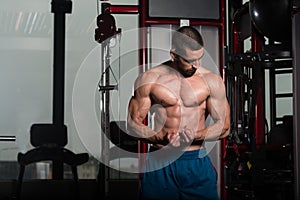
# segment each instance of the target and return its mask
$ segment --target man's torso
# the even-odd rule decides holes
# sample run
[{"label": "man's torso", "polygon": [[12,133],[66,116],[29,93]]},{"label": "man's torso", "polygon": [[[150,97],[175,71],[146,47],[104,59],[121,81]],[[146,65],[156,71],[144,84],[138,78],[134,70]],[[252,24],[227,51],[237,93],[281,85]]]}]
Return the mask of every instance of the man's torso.
[{"label": "man's torso", "polygon": [[200,72],[196,72],[194,76],[188,78],[184,78],[175,70],[169,67],[163,65],[156,68],[151,69],[154,73],[156,70],[159,75],[151,87],[151,92],[150,96],[152,103],[151,113],[154,121],[154,128],[157,132],[161,130],[165,133],[170,129],[174,129],[180,131],[186,127],[195,131],[203,129],[205,126],[206,100],[209,96],[209,88],[204,77]]}]

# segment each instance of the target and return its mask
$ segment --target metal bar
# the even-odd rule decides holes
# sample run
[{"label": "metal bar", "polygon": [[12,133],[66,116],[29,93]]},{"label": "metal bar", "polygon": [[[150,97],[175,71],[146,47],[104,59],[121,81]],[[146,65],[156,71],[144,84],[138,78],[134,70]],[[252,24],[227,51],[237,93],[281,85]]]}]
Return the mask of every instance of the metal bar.
[{"label": "metal bar", "polygon": [[[139,53],[138,57],[139,61],[138,60],[139,68],[139,73],[141,73],[146,70],[146,64],[148,60],[147,51],[148,53],[147,44],[147,29],[146,18],[146,14],[148,10],[148,5],[147,0],[139,0],[140,11],[139,18],[139,28],[141,28],[140,32],[139,33]],[[145,162],[146,159],[145,154],[147,151],[147,143],[144,142],[139,140],[138,143],[138,160],[139,158],[138,164],[139,172],[142,172],[142,166]],[[142,173],[139,173],[139,177],[138,180],[140,186],[141,177]],[[143,122],[146,126],[147,124],[147,116],[146,118]]]},{"label": "metal bar", "polygon": [[276,80],[275,82],[276,77],[275,72],[276,70],[273,68],[269,70],[269,77],[270,75],[269,82],[270,87],[269,85],[270,103],[270,114],[271,112],[270,119],[271,127],[274,127],[276,124],[276,106]]},{"label": "metal bar", "polygon": [[[220,0],[219,2],[220,6],[219,13],[220,11],[220,15],[219,30],[219,64],[220,68],[219,69],[220,75],[225,83],[226,85],[225,79],[224,64],[225,56],[224,52],[225,42],[225,27],[226,17],[225,19],[226,14],[225,10],[227,10],[226,5],[224,0]],[[220,195],[221,199],[226,200],[227,198],[227,190],[225,190],[225,179],[224,181],[225,174],[224,170],[225,168],[225,164],[223,161],[223,157],[220,157],[221,161],[220,162],[220,169],[219,167],[220,175],[220,189],[221,193]],[[226,151],[227,141],[226,139],[222,139],[220,143],[220,153],[221,155],[225,155]]]},{"label": "metal bar", "polygon": [[[58,12],[54,12],[54,46],[53,69],[54,71],[53,80],[53,123],[59,125],[63,125],[64,123],[64,86],[65,64],[65,14],[64,12],[60,12],[56,11]],[[54,2],[57,1],[58,0],[54,0]]]},{"label": "metal bar", "polygon": [[294,199],[296,200],[300,199],[300,161],[299,157],[300,153],[300,130],[299,123],[298,119],[300,118],[300,108],[299,104],[300,98],[300,88],[298,82],[299,84],[300,78],[300,71],[298,67],[300,66],[300,36],[299,38],[300,32],[300,15],[299,13],[293,16],[293,35],[292,33],[293,40],[293,51],[295,56],[294,61],[294,71],[293,88],[294,94],[293,105],[294,117],[293,121],[294,127],[293,135],[294,135],[293,145],[294,165]]},{"label": "metal bar", "polygon": [[293,72],[292,68],[291,70],[275,70],[275,74],[292,74]]},{"label": "metal bar", "polygon": [[14,136],[0,136],[0,141],[2,142],[11,141],[15,141],[16,139],[16,137]]},{"label": "metal bar", "polygon": [[275,95],[277,99],[278,98],[282,98],[293,97],[293,93],[280,93]]},{"label": "metal bar", "polygon": [[[52,4],[51,10],[54,15],[54,36],[53,71],[53,124],[60,126],[64,126],[64,93],[65,59],[65,18],[66,13],[71,13],[72,4],[71,0],[52,0],[51,4]],[[63,163],[60,161],[53,161],[53,179],[59,180],[63,180]]]},{"label": "metal bar", "polygon": [[[180,19],[174,19],[156,18],[147,18],[146,20],[145,18],[144,24],[146,25],[163,24],[179,25],[180,23]],[[218,27],[222,24],[218,21],[202,21],[190,20],[190,22],[189,22],[191,26],[195,26],[199,25],[206,26],[216,26]]]},{"label": "metal bar", "polygon": [[[258,68],[253,68],[253,77],[258,77],[254,79],[257,80],[257,85],[254,86],[257,88],[252,88],[257,91],[256,95],[255,108],[255,123],[254,121],[255,127],[255,136],[256,144],[264,144],[265,142],[265,114],[264,116],[265,110],[264,105],[265,97],[264,99],[265,91],[264,84],[265,80],[264,79],[264,73],[265,75],[264,68],[260,67]],[[252,44],[251,44],[253,53],[254,52],[261,52],[262,50],[263,43],[264,39],[262,35],[255,29],[253,25],[252,26]]]},{"label": "metal bar", "polygon": [[111,5],[110,8],[110,13],[113,14],[138,14],[139,12],[139,6],[125,5]]},{"label": "metal bar", "polygon": [[[100,170],[102,174],[101,184],[103,184],[101,188],[103,197],[106,198],[108,197],[109,175],[109,149],[110,127],[110,116],[109,107],[110,95],[110,91],[101,91],[101,108],[102,106],[101,115],[101,126],[102,130],[101,139],[101,161],[105,164],[99,166],[103,168],[101,169]],[[110,51],[109,42],[107,43],[103,43],[101,44],[102,48],[102,68],[101,70],[104,75],[101,81],[101,85],[105,87],[109,85],[110,81]]]}]

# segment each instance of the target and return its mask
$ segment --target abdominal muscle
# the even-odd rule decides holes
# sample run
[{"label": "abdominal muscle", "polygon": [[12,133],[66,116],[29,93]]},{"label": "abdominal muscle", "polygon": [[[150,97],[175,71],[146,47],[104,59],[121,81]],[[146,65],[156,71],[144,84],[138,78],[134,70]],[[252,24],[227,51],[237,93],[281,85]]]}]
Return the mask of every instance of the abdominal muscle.
[{"label": "abdominal muscle", "polygon": [[[171,73],[159,77],[152,86],[151,93],[152,106],[150,111],[153,117],[154,129],[157,134],[156,136],[163,142],[156,146],[161,147],[166,144],[165,137],[168,132],[176,131],[179,133],[185,128],[190,129],[196,133],[196,132],[205,128],[205,119],[206,101],[208,94],[208,89],[202,76],[198,74],[188,79],[183,79]],[[185,150],[193,150],[201,148],[201,144],[197,145],[193,143]]]},{"label": "abdominal muscle", "polygon": [[[158,105],[153,113],[154,129],[157,133],[159,137],[163,141],[164,141],[166,134],[175,130],[176,132],[180,133],[184,128],[191,129],[195,133],[200,130],[205,128],[205,110],[203,104],[196,107],[191,107],[187,108],[181,105],[172,106],[164,107]],[[202,144],[193,143],[188,146],[185,150],[194,150],[202,148]],[[162,142],[162,144],[156,144],[153,146],[160,148],[164,146],[165,142]]]}]

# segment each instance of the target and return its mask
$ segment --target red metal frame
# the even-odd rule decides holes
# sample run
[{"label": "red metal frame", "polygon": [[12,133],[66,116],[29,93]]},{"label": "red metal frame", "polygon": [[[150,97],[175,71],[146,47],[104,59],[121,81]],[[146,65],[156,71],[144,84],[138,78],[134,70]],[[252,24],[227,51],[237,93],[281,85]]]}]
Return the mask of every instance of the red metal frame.
[{"label": "red metal frame", "polygon": [[[259,147],[265,143],[265,111],[264,100],[265,102],[264,95],[265,97],[264,77],[265,71],[263,67],[261,67],[255,70],[260,70],[259,74],[262,76],[256,78],[260,80],[260,85],[256,88],[257,90],[256,104],[255,121],[255,133],[256,145]],[[258,33],[258,31],[252,25],[252,51],[255,52],[260,52],[262,51],[263,43],[264,39],[262,35]]]},{"label": "red metal frame", "polygon": [[110,13],[115,14],[113,13],[118,14],[139,14],[139,6],[134,6],[128,5],[130,6],[122,5],[111,5],[110,8]]},{"label": "red metal frame", "polygon": [[[260,70],[259,74],[261,76],[256,78],[260,80],[260,86],[259,84],[258,88],[254,88],[257,92],[256,103],[254,128],[254,132],[256,143],[258,147],[265,143],[265,119],[264,96],[265,92],[264,83],[264,70],[265,69],[256,67],[253,71],[257,71]],[[244,45],[243,43],[245,38],[241,38],[240,36],[243,30],[239,30],[238,27],[239,23],[241,23],[240,18],[244,13],[239,13],[241,14],[240,16],[236,16],[236,19],[234,19],[233,26],[233,53],[236,54],[240,54],[244,53]],[[251,38],[251,48],[253,53],[262,51],[264,39],[262,35],[256,30],[254,26],[251,26],[251,33],[248,34]],[[232,113],[233,115],[237,113]],[[242,34],[245,35],[245,33]]]},{"label": "red metal frame", "polygon": [[[140,45],[139,54],[139,73],[145,72],[148,58],[147,55],[147,41],[146,28],[151,25],[158,24],[167,24],[180,25],[180,19],[160,18],[152,18],[147,15],[148,11],[148,0],[139,0],[139,6],[131,5],[111,5],[110,8],[111,13],[126,14],[139,14],[139,27],[141,30],[139,37],[139,47]],[[220,66],[219,71],[224,80],[224,63],[223,59],[224,55],[223,47],[225,46],[225,42],[226,12],[225,13],[226,7],[225,0],[220,0],[220,20],[201,20],[191,19],[189,23],[193,26],[199,25],[204,26],[211,26],[218,27],[219,31],[219,62]],[[224,181],[224,163],[222,160],[220,170],[219,168],[221,178],[220,182],[221,192],[221,199],[224,199],[226,196]],[[220,159],[224,158],[221,156],[225,154],[226,145],[226,141],[222,139],[221,146],[221,154]],[[147,144],[140,142],[139,152],[143,153],[147,152]],[[147,120],[143,121],[146,125]]]},{"label": "red metal frame", "polygon": [[[233,41],[232,54],[241,54],[245,53],[244,50],[244,40],[251,36],[251,49],[253,53],[262,51],[264,39],[262,35],[258,33],[254,26],[250,22],[251,30],[240,30],[240,23],[246,23],[242,22],[241,18],[249,12],[248,9],[242,9],[234,15],[233,26]],[[253,76],[259,81],[257,88],[253,88],[257,93],[256,99],[255,110],[254,123],[248,126],[254,125],[253,133],[255,137],[255,141],[251,141],[256,143],[251,147],[260,148],[265,142],[265,119],[264,96],[265,92],[264,83],[264,68],[257,66],[253,68],[253,73],[261,76],[256,78],[254,74]],[[240,151],[250,150],[251,146],[243,145],[239,145],[233,144],[235,149],[237,150],[237,154]],[[234,102],[240,101],[237,97],[238,93],[234,93]],[[224,194],[223,198],[226,199],[228,198],[226,190],[224,188]],[[238,119],[238,112],[234,113],[231,113],[231,115]],[[235,110],[244,109],[242,108],[236,108]],[[234,127],[237,131],[239,127]],[[238,104],[233,103],[232,107],[233,106]],[[226,162],[223,163],[226,165]],[[238,126],[238,124],[235,125]]]}]

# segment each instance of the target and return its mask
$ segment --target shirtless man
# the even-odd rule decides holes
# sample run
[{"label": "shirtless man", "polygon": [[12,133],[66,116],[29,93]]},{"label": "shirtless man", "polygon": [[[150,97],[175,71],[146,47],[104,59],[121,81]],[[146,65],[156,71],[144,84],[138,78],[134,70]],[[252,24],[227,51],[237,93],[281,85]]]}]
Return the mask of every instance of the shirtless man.
[{"label": "shirtless man", "polygon": [[[172,47],[170,51],[171,60],[150,69],[139,76],[136,81],[134,95],[129,102],[127,123],[128,133],[137,137],[145,141],[151,145],[150,151],[163,151],[167,152],[170,149],[176,149],[182,153],[176,160],[161,168],[145,172],[142,177],[140,191],[140,199],[162,199],[166,200],[171,199],[218,199],[216,173],[206,153],[203,140],[219,140],[229,135],[230,117],[229,105],[226,96],[224,84],[220,76],[211,72],[200,65],[200,60],[204,53],[203,41],[202,37],[198,31],[192,27],[188,26],[180,27],[173,35],[172,40]],[[154,125],[153,129],[143,123],[149,112],[154,116]],[[156,162],[161,162],[161,159],[149,156],[146,165],[152,165]],[[210,125],[204,124],[208,113],[215,122]],[[163,155],[169,155],[162,152]]]}]

